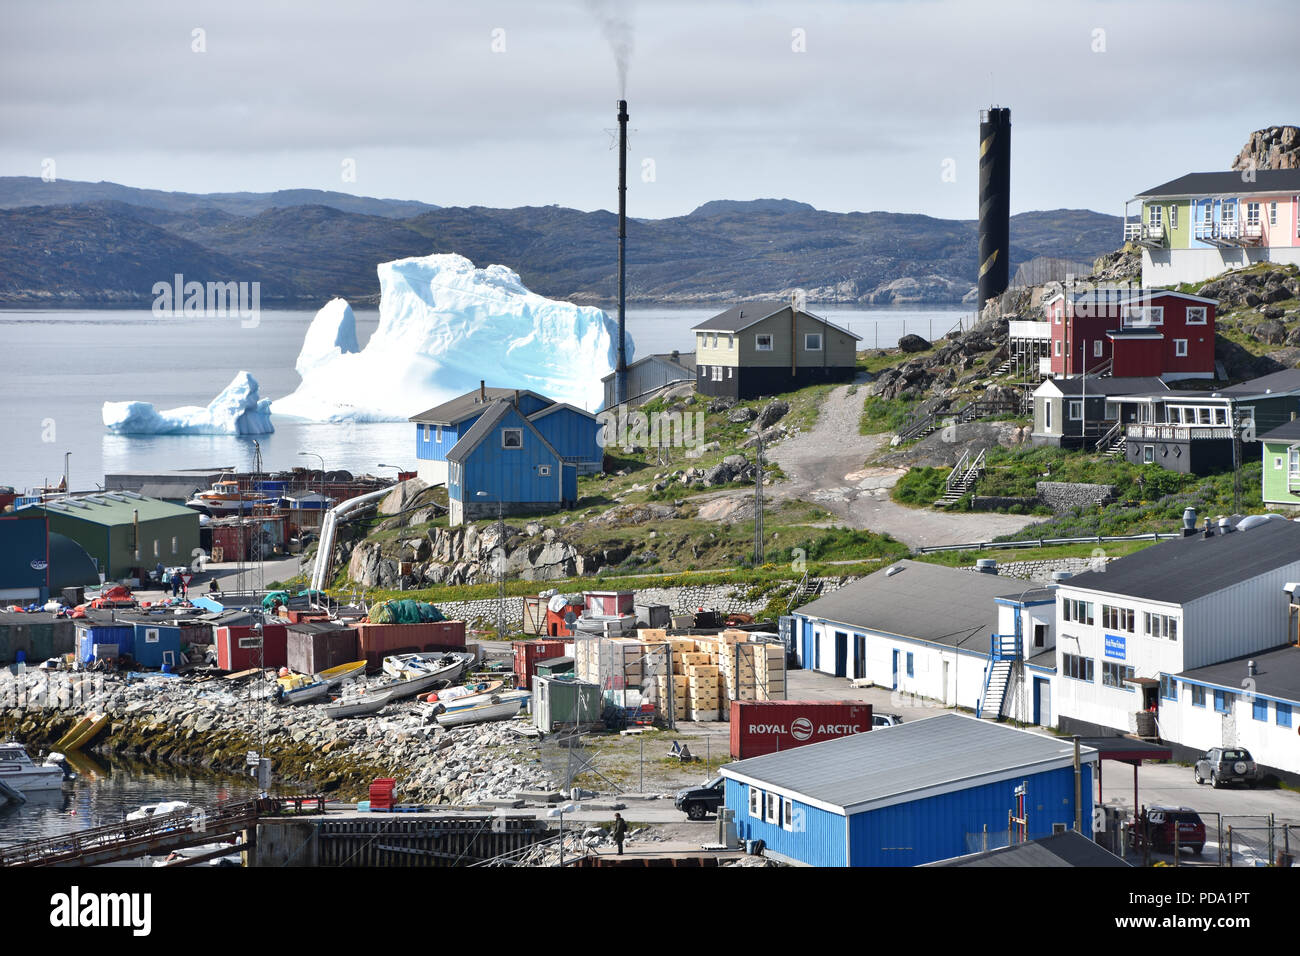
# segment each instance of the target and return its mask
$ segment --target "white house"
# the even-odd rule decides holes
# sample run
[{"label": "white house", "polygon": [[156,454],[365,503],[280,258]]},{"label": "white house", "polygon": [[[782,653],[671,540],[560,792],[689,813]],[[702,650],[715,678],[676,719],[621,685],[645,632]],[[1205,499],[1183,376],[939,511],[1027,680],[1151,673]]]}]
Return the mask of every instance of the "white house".
[{"label": "white house", "polygon": [[1054,703],[1060,728],[1085,735],[1136,730],[1153,714],[1160,738],[1194,748],[1219,744],[1226,728],[1206,745],[1205,728],[1184,717],[1193,686],[1179,677],[1272,649],[1287,639],[1290,603],[1284,586],[1300,579],[1300,524],[1272,515],[1207,525],[1207,531],[1185,530],[1184,537],[1150,547],[1063,582],[1057,591],[1057,674]]}]

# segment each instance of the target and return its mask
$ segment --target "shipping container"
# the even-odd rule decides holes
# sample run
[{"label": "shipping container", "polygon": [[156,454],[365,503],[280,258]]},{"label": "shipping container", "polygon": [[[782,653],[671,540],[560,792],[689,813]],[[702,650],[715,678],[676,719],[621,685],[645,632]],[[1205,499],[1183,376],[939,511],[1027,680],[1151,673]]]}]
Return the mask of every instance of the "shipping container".
[{"label": "shipping container", "polygon": [[733,758],[745,759],[869,731],[872,725],[872,708],[870,704],[854,701],[750,701],[732,700],[730,715],[730,753]]},{"label": "shipping container", "polygon": [[661,629],[671,627],[671,614],[669,605],[663,604],[646,604],[636,603],[633,608],[637,621],[638,628]]},{"label": "shipping container", "polygon": [[[77,655],[79,662],[88,663],[95,659],[93,648],[98,644],[117,644],[119,656],[134,656],[134,626],[130,624],[92,624],[78,628]],[[34,660],[38,648],[34,639],[32,650]]]},{"label": "shipping container", "polygon": [[178,625],[161,622],[139,622],[134,625],[134,651],[132,655],[140,669],[161,669],[165,664],[174,669],[179,662],[182,639],[182,628]]},{"label": "shipping container", "polygon": [[564,656],[564,642],[556,640],[540,640],[538,641],[513,641],[514,659],[514,669],[517,687],[532,690],[532,680],[536,663],[540,660]]},{"label": "shipping container", "polygon": [[620,591],[596,591],[584,592],[584,599],[586,608],[590,613],[598,615],[617,616],[632,614],[634,609],[635,592],[630,589]]},{"label": "shipping container", "polygon": [[359,654],[367,660],[367,669],[373,672],[381,669],[384,656],[402,653],[433,652],[448,649],[464,648],[466,644],[466,625],[464,621],[443,621],[411,624],[383,624],[365,623],[357,626]]},{"label": "shipping container", "polygon": [[256,626],[224,626],[216,629],[217,658],[219,668],[232,673],[260,666],[277,669],[287,665],[287,627],[280,623],[265,623],[260,637]]},{"label": "shipping container", "polygon": [[598,722],[604,709],[601,691],[597,685],[572,679],[544,677],[540,675],[536,678],[532,704],[534,723],[538,730],[549,733],[566,726],[577,726]]},{"label": "shipping container", "polygon": [[[580,603],[566,605],[559,611],[545,610],[545,628],[544,633],[550,638],[574,636],[576,629],[576,622],[581,616],[586,606]],[[568,618],[572,614],[572,621]]]},{"label": "shipping container", "polygon": [[534,677],[549,677],[573,673],[575,668],[574,656],[566,655],[558,657],[548,658],[537,661],[534,666]]},{"label": "shipping container", "polygon": [[358,635],[355,629],[333,622],[314,622],[288,625],[287,629],[286,654],[288,668],[297,673],[309,675],[358,659]]}]

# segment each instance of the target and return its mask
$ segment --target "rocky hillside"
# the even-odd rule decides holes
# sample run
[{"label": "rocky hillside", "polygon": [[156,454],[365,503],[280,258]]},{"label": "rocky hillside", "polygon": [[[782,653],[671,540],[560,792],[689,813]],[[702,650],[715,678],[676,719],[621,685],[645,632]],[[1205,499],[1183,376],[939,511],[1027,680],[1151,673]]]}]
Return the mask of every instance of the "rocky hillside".
[{"label": "rocky hillside", "polygon": [[1232,163],[1231,170],[1242,170],[1251,168],[1268,170],[1295,169],[1300,167],[1300,126],[1273,126],[1253,132],[1247,142]]}]

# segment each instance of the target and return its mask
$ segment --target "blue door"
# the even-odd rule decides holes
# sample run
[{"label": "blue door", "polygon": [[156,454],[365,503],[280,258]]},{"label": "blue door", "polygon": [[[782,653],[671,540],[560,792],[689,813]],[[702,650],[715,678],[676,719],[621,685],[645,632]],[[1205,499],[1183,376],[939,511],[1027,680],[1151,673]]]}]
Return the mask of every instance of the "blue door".
[{"label": "blue door", "polygon": [[812,622],[807,619],[803,619],[802,648],[802,656],[801,661],[802,667],[809,669],[813,669],[815,665],[814,659],[813,640],[813,629]]},{"label": "blue door", "polygon": [[1036,677],[1034,681],[1033,708],[1033,715],[1034,723],[1041,726],[1052,726],[1051,703],[1051,686],[1048,679]]},{"label": "blue door", "polygon": [[848,637],[846,633],[842,632],[835,632],[835,676],[840,677],[847,677],[848,644]]},{"label": "blue door", "polygon": [[892,651],[892,678],[891,689],[898,689],[899,685],[899,677],[900,651],[896,649]]}]

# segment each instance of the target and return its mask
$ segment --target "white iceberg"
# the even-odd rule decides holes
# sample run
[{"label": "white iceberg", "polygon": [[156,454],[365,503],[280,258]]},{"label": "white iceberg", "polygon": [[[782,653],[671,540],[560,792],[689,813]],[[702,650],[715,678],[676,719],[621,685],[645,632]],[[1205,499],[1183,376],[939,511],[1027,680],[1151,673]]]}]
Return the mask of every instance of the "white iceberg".
[{"label": "white iceberg", "polygon": [[[499,264],[480,269],[462,255],[440,254],[379,264],[380,324],[362,351],[356,351],[355,324],[347,304],[337,298],[316,314],[295,366],[303,381],[291,395],[275,401],[275,413],[314,421],[398,421],[478,387],[481,379],[491,386],[528,389],[593,412],[603,405],[602,377],[613,369],[617,359],[617,324],[600,309],[551,300],[529,291],[515,272]],[[626,341],[629,362],[634,349],[629,335]]]},{"label": "white iceberg", "polygon": [[251,435],[269,434],[274,431],[271,419],[271,400],[259,398],[259,383],[246,371],[240,371],[224,390],[206,406],[187,406],[161,411],[148,402],[105,402],[101,414],[105,425],[113,433],[133,435]]}]

